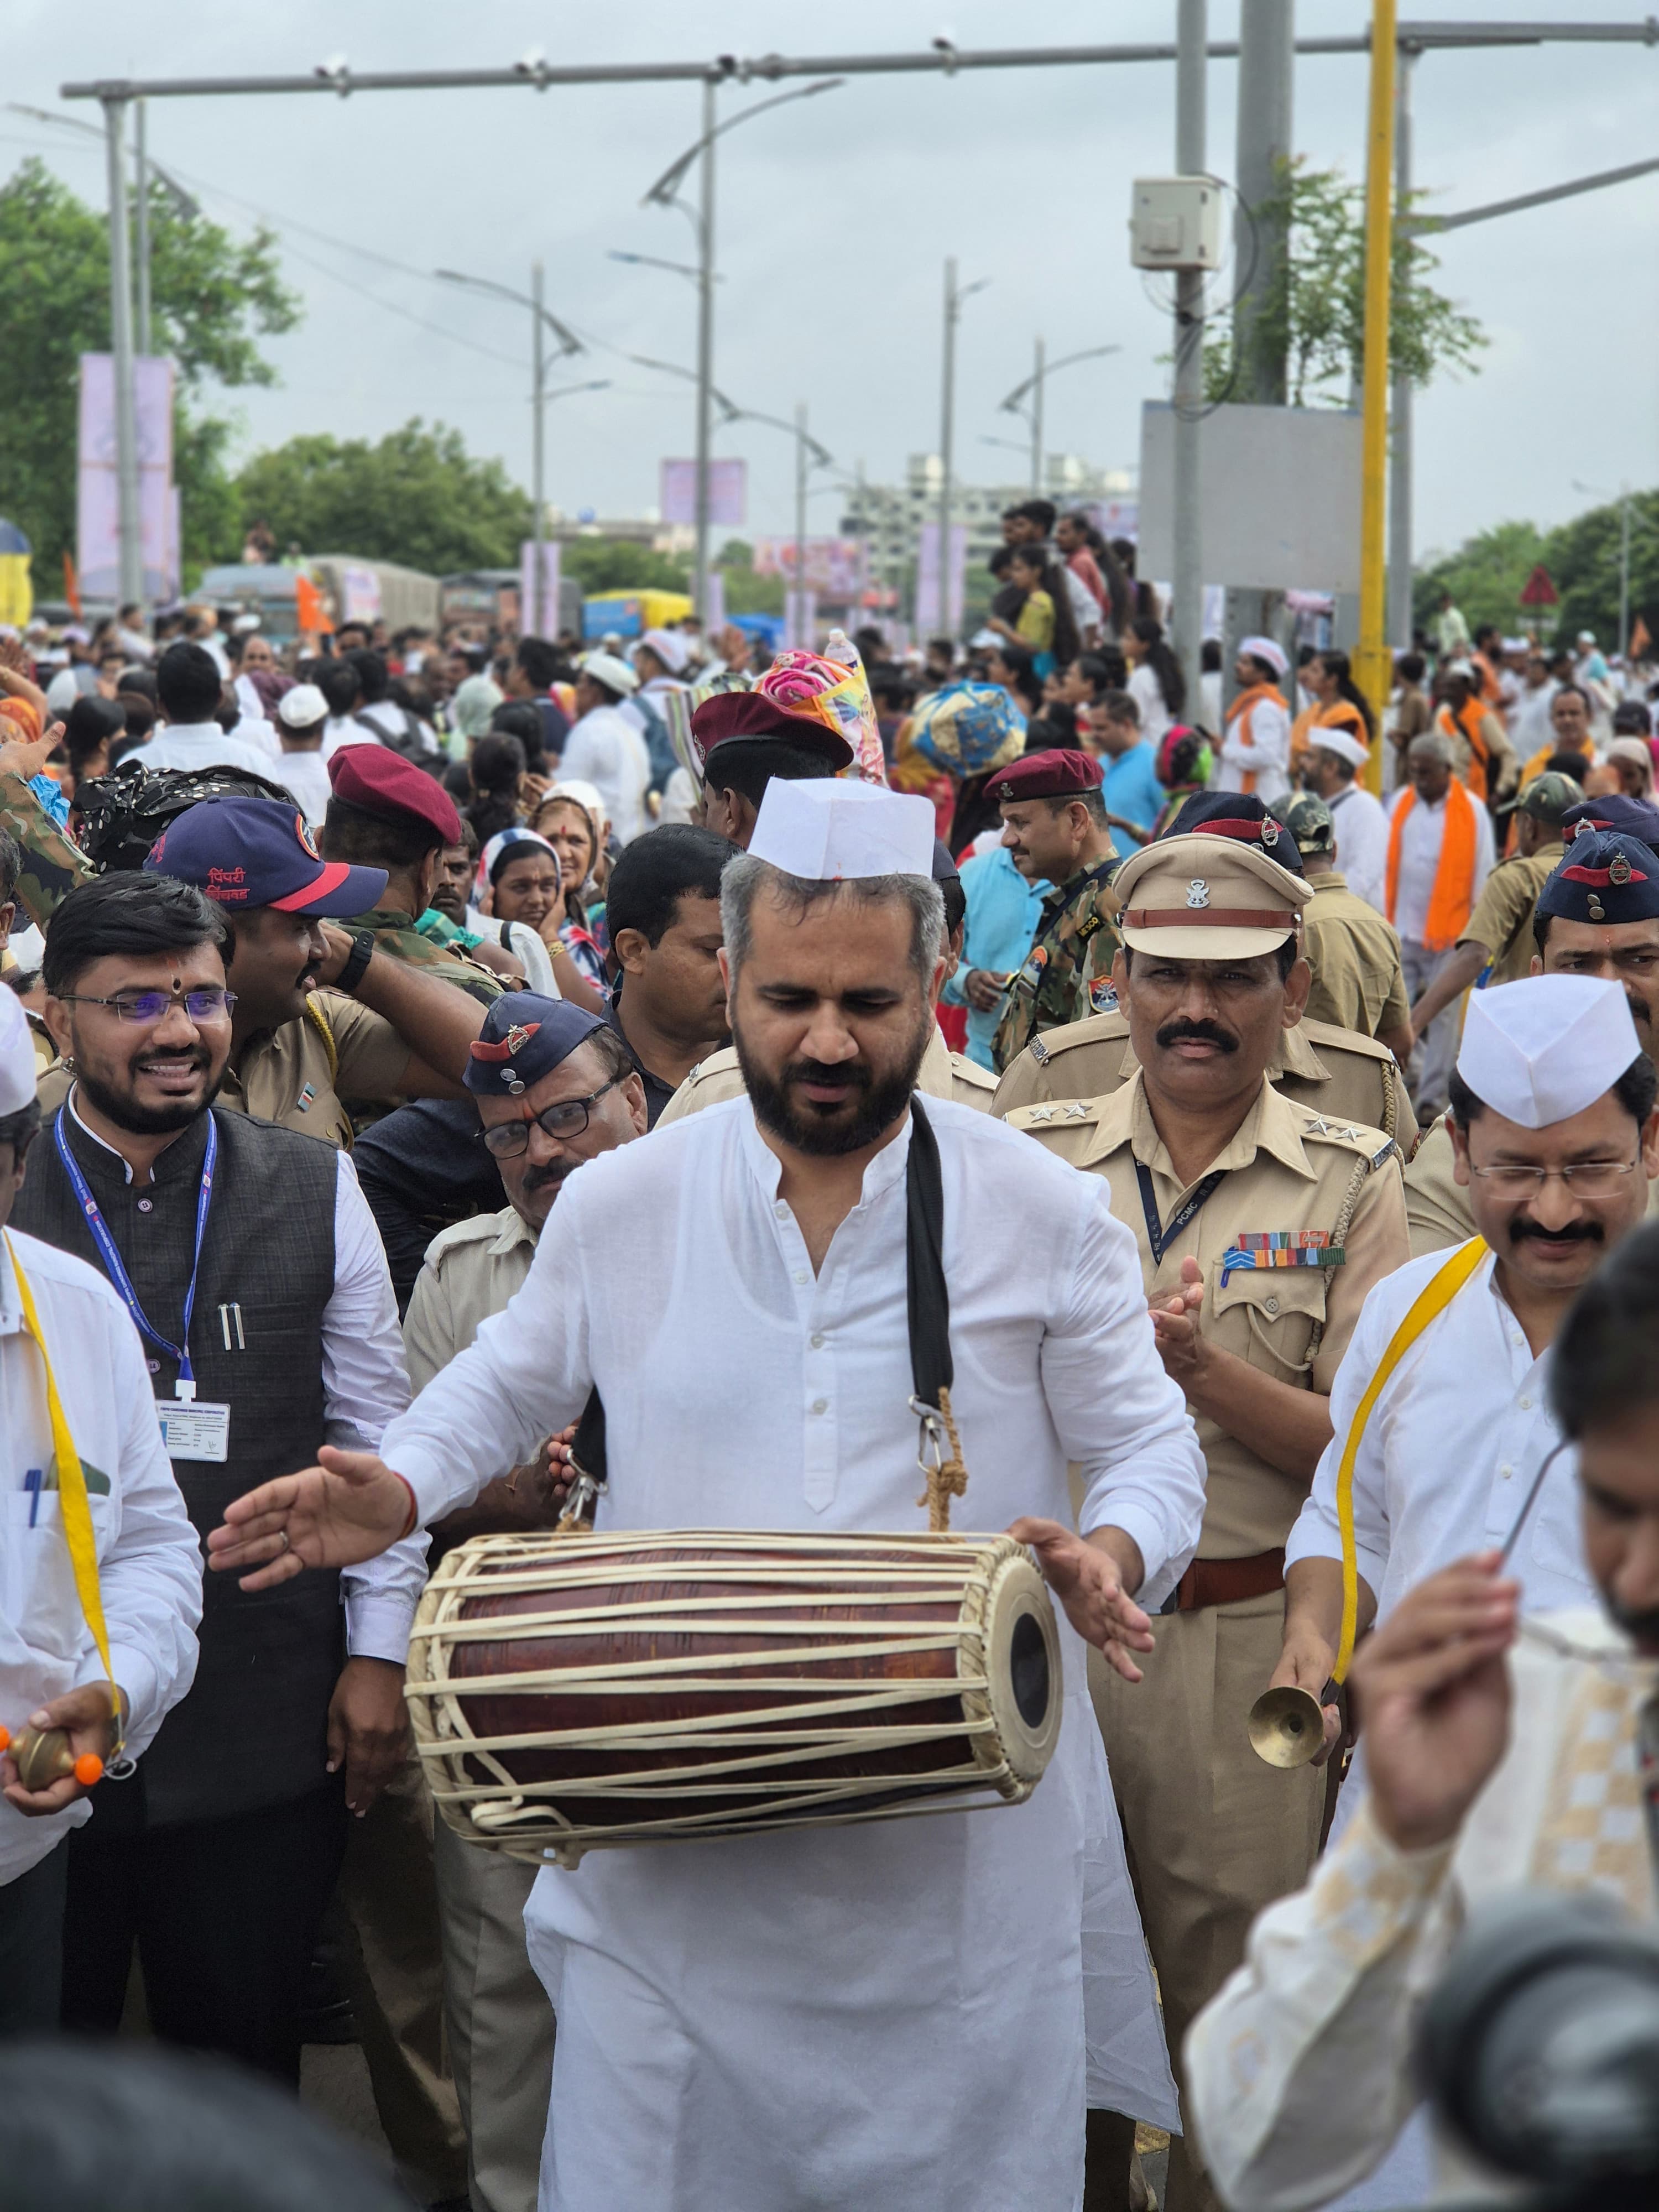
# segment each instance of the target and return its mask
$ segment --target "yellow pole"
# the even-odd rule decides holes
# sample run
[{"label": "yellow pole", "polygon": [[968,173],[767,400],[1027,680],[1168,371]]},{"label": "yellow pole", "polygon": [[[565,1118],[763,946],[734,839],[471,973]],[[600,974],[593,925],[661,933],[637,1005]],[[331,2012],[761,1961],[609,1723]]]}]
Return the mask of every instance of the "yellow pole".
[{"label": "yellow pole", "polygon": [[[1358,647],[1354,666],[1355,680],[1370,702],[1380,722],[1392,689],[1392,663],[1385,631],[1385,563],[1389,325],[1393,228],[1394,112],[1396,62],[1396,0],[1374,0],[1371,28],[1366,203],[1366,251],[1363,369],[1361,548]],[[1381,789],[1382,745],[1372,747],[1366,781],[1374,793]]]}]

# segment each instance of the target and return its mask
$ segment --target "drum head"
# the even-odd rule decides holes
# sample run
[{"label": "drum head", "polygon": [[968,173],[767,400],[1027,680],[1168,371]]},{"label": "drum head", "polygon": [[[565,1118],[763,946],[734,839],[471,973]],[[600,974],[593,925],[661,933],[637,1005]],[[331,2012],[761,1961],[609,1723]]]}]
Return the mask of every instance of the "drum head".
[{"label": "drum head", "polygon": [[1002,1752],[1015,1778],[1029,1790],[1043,1774],[1058,1740],[1062,1709],[1062,1669],[1060,1642],[1050,1595],[1040,1573],[1022,1549],[997,1569],[988,1596],[985,1629],[990,1707]]}]

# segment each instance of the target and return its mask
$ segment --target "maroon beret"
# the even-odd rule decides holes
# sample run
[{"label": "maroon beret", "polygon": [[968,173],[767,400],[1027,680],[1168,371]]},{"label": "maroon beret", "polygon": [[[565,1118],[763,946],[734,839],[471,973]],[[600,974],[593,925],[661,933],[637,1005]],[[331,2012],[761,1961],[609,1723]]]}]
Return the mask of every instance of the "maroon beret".
[{"label": "maroon beret", "polygon": [[1022,802],[1040,799],[1072,799],[1100,788],[1103,774],[1099,760],[1079,750],[1054,749],[1024,756],[991,775],[985,794],[994,802]]},{"label": "maroon beret", "polygon": [[462,842],[461,817],[444,787],[417,767],[377,743],[343,745],[329,758],[328,769],[332,791],[342,800],[387,820],[414,817],[429,826],[446,846]]},{"label": "maroon beret", "polygon": [[694,709],[690,721],[692,738],[704,762],[719,744],[733,740],[767,740],[784,742],[823,758],[832,772],[850,765],[854,758],[854,746],[844,736],[814,718],[792,713],[757,690],[718,692]]}]

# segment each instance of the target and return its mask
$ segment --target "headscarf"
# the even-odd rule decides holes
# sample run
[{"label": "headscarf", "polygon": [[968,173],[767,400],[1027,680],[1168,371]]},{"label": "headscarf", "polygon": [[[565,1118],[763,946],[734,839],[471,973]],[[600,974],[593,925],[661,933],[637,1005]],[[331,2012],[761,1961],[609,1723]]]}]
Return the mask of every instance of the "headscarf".
[{"label": "headscarf", "polygon": [[526,845],[542,849],[551,857],[561,877],[559,896],[562,890],[562,879],[556,850],[546,838],[533,830],[517,824],[507,827],[490,838],[482,848],[475,881],[475,900],[481,900],[485,891],[493,888],[508,861],[523,856],[518,848]]}]

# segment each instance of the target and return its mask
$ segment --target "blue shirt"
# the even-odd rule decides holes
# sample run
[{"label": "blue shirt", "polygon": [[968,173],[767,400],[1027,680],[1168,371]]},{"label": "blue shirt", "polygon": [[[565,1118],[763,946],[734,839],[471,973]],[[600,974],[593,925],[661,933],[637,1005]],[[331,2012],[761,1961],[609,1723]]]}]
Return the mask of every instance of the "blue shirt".
[{"label": "blue shirt", "polygon": [[1149,835],[1167,795],[1155,772],[1157,748],[1150,739],[1144,739],[1115,758],[1104,761],[1103,796],[1107,811],[1131,823]]},{"label": "blue shirt", "polygon": [[[961,986],[970,969],[982,969],[1000,974],[1016,970],[1024,964],[1034,940],[1042,905],[1051,887],[1045,879],[1032,884],[1018,872],[1006,848],[1000,845],[965,862],[959,872],[967,903],[963,962],[955,976],[947,980],[941,994],[948,1004],[969,1006]],[[989,1012],[967,1006],[967,1056],[988,1070],[995,1070],[991,1046],[1004,1011],[1000,1004]]]}]

